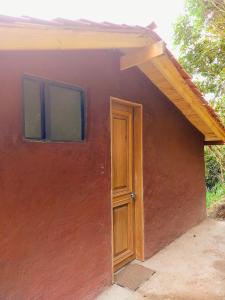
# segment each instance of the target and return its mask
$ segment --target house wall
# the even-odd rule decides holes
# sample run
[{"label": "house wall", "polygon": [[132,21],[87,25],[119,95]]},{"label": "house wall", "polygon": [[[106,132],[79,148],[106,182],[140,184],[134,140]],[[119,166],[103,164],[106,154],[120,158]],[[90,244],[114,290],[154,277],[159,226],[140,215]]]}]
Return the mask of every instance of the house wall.
[{"label": "house wall", "polygon": [[[0,52],[0,77],[0,230],[0,299],[9,300],[53,300],[92,299],[106,286],[111,284],[111,249],[110,162],[109,98],[112,96],[142,103],[144,114],[143,129],[144,143],[143,147],[144,165],[145,255],[150,256],[203,218],[205,214],[203,144],[203,137],[142,73],[135,68],[121,72],[119,68],[119,53],[115,51],[85,51],[49,52]],[[81,86],[86,90],[87,114],[87,129],[85,143],[47,143],[24,141],[22,135],[22,116],[21,79],[24,72]]]}]

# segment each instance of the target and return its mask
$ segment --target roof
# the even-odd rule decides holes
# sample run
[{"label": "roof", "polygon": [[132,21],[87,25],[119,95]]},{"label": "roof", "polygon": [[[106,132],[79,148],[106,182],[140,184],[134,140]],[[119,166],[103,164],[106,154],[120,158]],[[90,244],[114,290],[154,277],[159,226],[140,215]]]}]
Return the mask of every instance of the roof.
[{"label": "roof", "polygon": [[190,77],[172,54],[166,47],[164,43],[154,30],[156,26],[153,22],[147,27],[125,25],[125,24],[120,25],[107,22],[98,23],[83,19],[77,20],[71,20],[60,18],[52,20],[45,20],[29,17],[12,17],[0,15],[0,39],[5,42],[0,44],[0,51],[27,50],[42,50],[93,49],[119,49],[123,55],[121,58],[121,71],[129,68],[135,66],[139,68],[167,97],[204,136],[206,143],[212,144],[225,142],[225,128],[217,115],[205,99]]},{"label": "roof", "polygon": [[62,18],[58,18],[51,20],[47,20],[30,17],[29,16],[15,17],[0,15],[0,24],[4,25],[8,24],[10,25],[14,24],[15,25],[23,24],[32,25],[30,24],[40,25],[55,26],[63,28],[73,28],[78,29],[80,26],[83,30],[85,29],[96,30],[96,29],[105,31],[105,30],[109,31],[136,32],[138,33],[143,32],[150,32],[148,31],[156,28],[154,21],[147,27],[138,26],[138,25],[133,26],[122,24],[121,25],[108,22],[96,22],[84,19],[74,20],[66,19]]}]

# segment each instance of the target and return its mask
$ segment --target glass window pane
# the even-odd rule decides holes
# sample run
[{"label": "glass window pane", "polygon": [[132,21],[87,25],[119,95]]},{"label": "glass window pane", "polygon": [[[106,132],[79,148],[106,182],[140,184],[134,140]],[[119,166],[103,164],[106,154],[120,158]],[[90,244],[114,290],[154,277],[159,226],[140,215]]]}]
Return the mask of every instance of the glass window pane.
[{"label": "glass window pane", "polygon": [[54,84],[48,84],[46,87],[46,120],[47,124],[46,131],[46,137],[51,140],[60,141],[66,141],[83,140],[83,120],[82,111],[83,113],[82,104],[82,92],[69,87],[66,87]]},{"label": "glass window pane", "polygon": [[23,82],[23,89],[24,97],[23,95],[24,105],[24,133],[26,138],[39,139],[43,138],[42,137],[41,118],[41,100],[40,83],[37,81],[30,79],[24,79]]}]

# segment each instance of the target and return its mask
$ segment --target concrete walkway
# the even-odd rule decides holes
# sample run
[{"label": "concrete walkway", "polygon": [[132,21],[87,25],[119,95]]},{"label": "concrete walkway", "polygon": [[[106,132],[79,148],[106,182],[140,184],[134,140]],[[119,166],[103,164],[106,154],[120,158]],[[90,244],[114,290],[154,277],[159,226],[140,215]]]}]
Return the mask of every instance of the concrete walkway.
[{"label": "concrete walkway", "polygon": [[100,295],[97,300],[139,300],[143,299],[158,300],[225,300],[225,222],[206,219],[199,225],[193,228],[176,240],[152,257],[141,264],[156,271],[156,273],[137,290],[135,292],[116,285],[114,285]]}]

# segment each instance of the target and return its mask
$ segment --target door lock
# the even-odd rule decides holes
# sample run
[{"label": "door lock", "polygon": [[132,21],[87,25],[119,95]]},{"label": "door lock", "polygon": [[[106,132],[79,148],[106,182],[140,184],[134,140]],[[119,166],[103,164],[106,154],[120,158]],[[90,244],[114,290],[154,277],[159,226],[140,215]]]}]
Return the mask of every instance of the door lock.
[{"label": "door lock", "polygon": [[131,192],[130,195],[133,200],[137,199],[136,198],[136,193],[135,192]]}]

